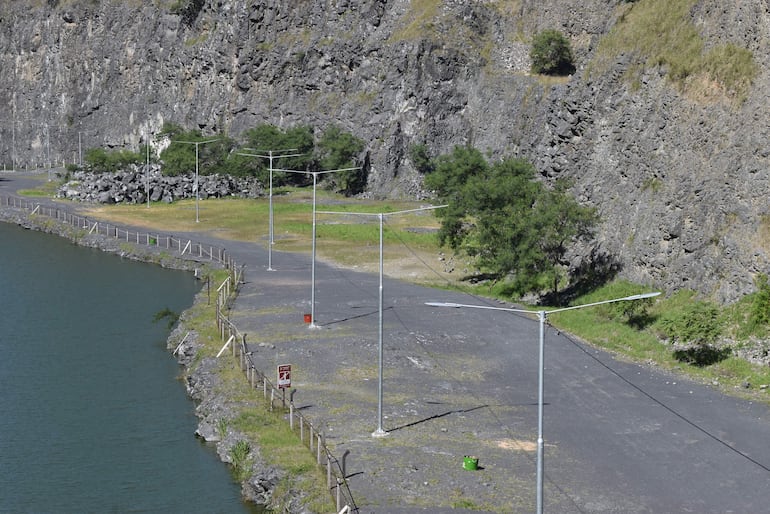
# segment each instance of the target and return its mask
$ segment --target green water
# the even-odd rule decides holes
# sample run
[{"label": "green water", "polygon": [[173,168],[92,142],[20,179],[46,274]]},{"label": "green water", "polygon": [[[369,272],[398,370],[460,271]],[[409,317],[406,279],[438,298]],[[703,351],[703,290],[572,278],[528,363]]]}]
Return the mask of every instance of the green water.
[{"label": "green water", "polygon": [[125,260],[94,250],[78,247],[60,238],[0,223],[0,478],[0,513],[94,513],[117,512],[222,513],[255,512],[240,500],[240,488],[213,450],[193,436],[197,425],[193,402],[187,398],[178,366],[164,346],[169,330],[166,323],[153,323],[153,315],[166,308],[178,313],[190,306],[200,285],[190,274]]}]

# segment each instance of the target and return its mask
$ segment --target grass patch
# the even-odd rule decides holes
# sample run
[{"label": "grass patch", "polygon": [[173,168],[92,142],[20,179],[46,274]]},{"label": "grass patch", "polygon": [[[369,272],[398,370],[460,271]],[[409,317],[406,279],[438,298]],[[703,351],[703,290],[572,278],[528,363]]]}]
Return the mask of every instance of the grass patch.
[{"label": "grass patch", "polygon": [[434,33],[435,29],[434,22],[439,13],[439,9],[442,3],[440,0],[415,0],[409,3],[409,9],[404,16],[404,25],[393,33],[390,38],[390,42],[395,42],[422,38]]},{"label": "grass patch", "polygon": [[[199,201],[199,223],[195,223],[195,200],[183,200],[171,204],[157,203],[148,208],[144,205],[108,205],[87,209],[88,215],[120,224],[173,233],[199,231],[221,238],[266,244],[269,233],[269,199],[261,198],[256,200],[236,199],[212,199]],[[354,200],[319,189],[316,195],[316,248],[318,258],[369,271],[377,271],[379,258],[379,222],[377,214],[398,212],[426,207],[424,203],[415,202]],[[437,255],[441,252],[435,234],[440,225],[432,210],[383,216],[384,264],[386,274],[429,280],[449,280],[450,276],[435,265]],[[286,188],[273,195],[274,238],[276,251],[308,252],[312,246],[312,189]],[[317,211],[338,212],[343,214],[323,214]]]},{"label": "grass patch", "polygon": [[[283,498],[292,489],[302,490],[306,501],[306,507],[312,512],[332,512],[334,508],[327,490],[325,473],[317,464],[314,456],[300,440],[298,434],[290,432],[283,417],[284,412],[276,411],[270,412],[266,408],[246,409],[233,421],[233,427],[248,435],[257,443],[263,457],[269,462],[278,464],[287,474],[273,498]],[[273,508],[276,512],[280,511],[281,505],[274,505]]]},{"label": "grass patch", "polygon": [[39,185],[32,189],[23,189],[16,191],[20,196],[31,197],[51,197],[55,196],[61,183],[61,180],[53,180],[49,181],[42,177],[38,179],[39,181]]},{"label": "grass patch", "polygon": [[744,100],[757,73],[757,66],[750,51],[731,44],[716,46],[704,54],[705,43],[692,20],[691,12],[696,0],[641,0],[633,3],[623,3],[618,7],[621,11],[617,22],[608,35],[601,40],[589,68],[590,74],[607,72],[619,55],[632,55],[643,65],[632,65],[625,77],[634,90],[639,87],[639,79],[645,68],[660,66],[666,69],[668,78],[681,90],[700,97],[710,96],[708,83],[725,95],[739,101]]},{"label": "grass patch", "polygon": [[[661,341],[662,323],[666,316],[676,316],[687,311],[697,299],[693,291],[680,291],[668,297],[652,300],[648,309],[636,322],[629,323],[629,318],[621,312],[622,308],[635,302],[622,302],[552,314],[547,318],[553,326],[566,331],[609,351],[625,359],[642,364],[653,364],[664,369],[679,372],[699,382],[710,384],[718,384],[733,394],[770,404],[770,396],[766,390],[754,387],[746,388],[746,383],[755,386],[770,384],[770,369],[749,362],[732,354],[717,362],[707,365],[689,365],[676,358],[672,346]],[[621,281],[617,281],[575,301],[574,306],[612,298],[619,298],[642,292],[641,286]],[[739,303],[721,309],[720,320],[726,326],[724,335],[731,337],[740,331],[746,308]]]}]

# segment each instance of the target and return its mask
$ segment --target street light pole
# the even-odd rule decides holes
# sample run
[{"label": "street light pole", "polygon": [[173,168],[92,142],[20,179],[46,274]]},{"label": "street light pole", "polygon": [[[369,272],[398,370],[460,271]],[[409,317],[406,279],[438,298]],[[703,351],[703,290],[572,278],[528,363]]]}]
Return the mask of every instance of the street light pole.
[{"label": "street light pole", "polygon": [[317,175],[346,171],[360,170],[360,167],[353,167],[333,170],[313,171],[292,170],[284,169],[276,169],[275,171],[290,173],[309,174],[313,176],[312,212],[312,252],[311,275],[311,320],[309,328],[316,328],[315,309],[315,274],[316,252],[316,199]]},{"label": "street light pole", "polygon": [[273,271],[272,264],[272,245],[274,245],[274,225],[273,202],[273,159],[284,157],[294,157],[304,155],[299,153],[289,154],[285,154],[281,152],[296,152],[298,149],[290,149],[286,150],[278,150],[274,156],[273,150],[269,150],[267,155],[244,153],[238,153],[238,155],[265,158],[269,159],[269,234],[268,257],[268,271]]},{"label": "street light pole", "polygon": [[173,143],[191,144],[195,145],[195,179],[194,186],[196,197],[196,223],[200,222],[199,221],[199,185],[198,181],[199,171],[199,147],[201,144],[205,144],[217,141],[219,140],[219,138],[202,141],[170,141]]},{"label": "street light pole", "polygon": [[[537,514],[543,514],[543,463],[544,459],[543,442],[543,416],[544,394],[544,327],[548,315],[560,312],[585,308],[610,303],[625,301],[632,301],[655,297],[661,294],[660,292],[652,292],[574,306],[555,309],[546,311],[544,310],[536,311],[539,323],[539,363],[538,386],[538,427],[537,450],[537,481],[536,485],[537,503]],[[437,307],[469,308],[513,312],[531,314],[534,312],[521,309],[441,302],[426,302],[426,305]]]},{"label": "street light pole", "polygon": [[377,216],[379,221],[379,271],[378,312],[379,316],[378,321],[378,421],[377,428],[372,434],[373,437],[380,437],[387,436],[388,432],[383,429],[382,418],[383,420],[383,306],[383,277],[384,273],[383,258],[384,253],[383,222],[385,216],[395,215],[437,209],[447,207],[447,205],[440,205],[392,212],[370,213],[364,213],[344,211],[318,211],[322,214],[354,215],[359,216]]},{"label": "street light pole", "polygon": [[[149,185],[150,163],[150,150],[149,133],[149,129],[145,127],[145,137],[146,153],[145,184],[145,188],[147,200],[147,208],[150,209],[150,192]],[[79,135],[80,138],[80,132]]]}]

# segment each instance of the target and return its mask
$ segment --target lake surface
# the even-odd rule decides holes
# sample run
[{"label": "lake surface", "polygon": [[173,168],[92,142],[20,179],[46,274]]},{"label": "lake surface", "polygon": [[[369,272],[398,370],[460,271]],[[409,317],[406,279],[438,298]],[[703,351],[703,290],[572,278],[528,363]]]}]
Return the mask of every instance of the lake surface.
[{"label": "lake surface", "polygon": [[219,461],[213,448],[193,437],[197,425],[193,402],[187,397],[178,366],[165,347],[169,329],[165,321],[153,322],[154,315],[166,308],[178,313],[190,306],[200,285],[191,274],[126,260],[94,250],[78,247],[63,239],[0,222],[0,513],[114,513],[137,512],[224,513],[257,512],[240,500],[240,485],[234,482],[226,465]]}]

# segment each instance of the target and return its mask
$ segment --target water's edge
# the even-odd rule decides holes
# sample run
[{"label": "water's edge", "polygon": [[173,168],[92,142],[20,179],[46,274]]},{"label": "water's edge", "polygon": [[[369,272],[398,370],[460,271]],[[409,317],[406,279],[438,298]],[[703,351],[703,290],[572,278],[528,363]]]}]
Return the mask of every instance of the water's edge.
[{"label": "water's edge", "polygon": [[[237,408],[223,395],[216,392],[219,381],[218,370],[219,364],[215,359],[205,358],[196,361],[196,355],[202,346],[196,332],[188,327],[187,321],[193,308],[208,299],[204,288],[196,294],[192,306],[180,315],[178,323],[167,338],[167,350],[174,351],[178,363],[182,366],[187,395],[196,403],[195,414],[199,421],[195,435],[216,446],[217,453],[221,461],[231,466],[230,450],[237,442],[246,439],[245,434],[239,433],[226,423],[226,434],[220,434],[222,425],[219,420],[232,420],[237,414]],[[80,246],[93,248],[128,259],[160,265],[165,268],[198,273],[204,264],[198,261],[155,252],[150,247],[117,241],[106,236],[91,234],[85,235],[74,227],[51,218],[37,216],[19,208],[0,206],[0,221],[64,238]],[[267,507],[271,505],[274,490],[283,473],[277,468],[266,464],[261,457],[258,448],[251,448],[252,467],[250,476],[241,482],[242,499],[259,507]],[[215,261],[205,266],[220,266]]]}]

